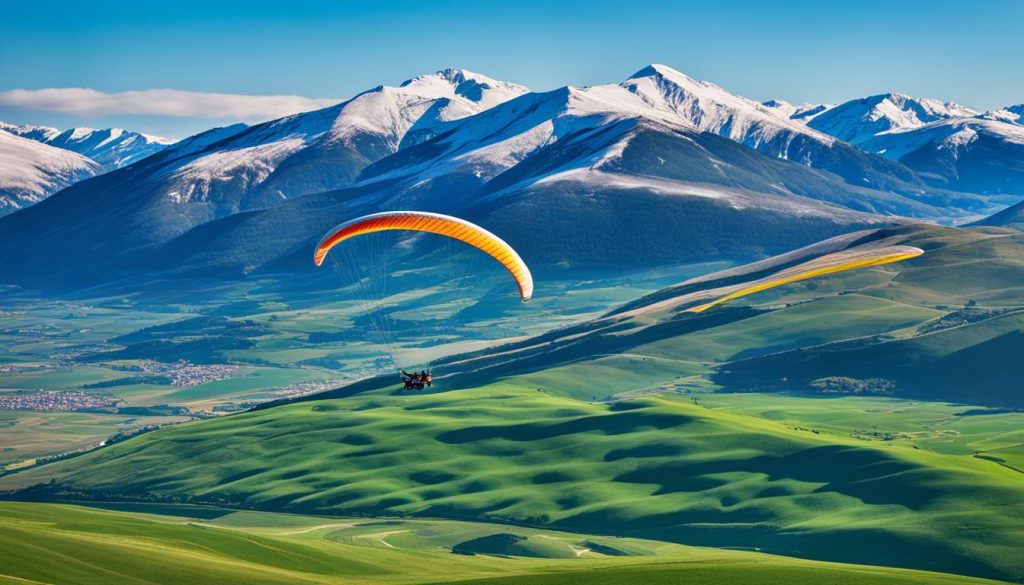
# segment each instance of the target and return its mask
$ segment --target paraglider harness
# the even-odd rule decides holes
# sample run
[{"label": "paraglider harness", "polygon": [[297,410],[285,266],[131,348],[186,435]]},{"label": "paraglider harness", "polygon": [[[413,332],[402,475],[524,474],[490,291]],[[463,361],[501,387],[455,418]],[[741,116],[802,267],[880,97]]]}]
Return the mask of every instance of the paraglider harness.
[{"label": "paraglider harness", "polygon": [[402,380],[404,385],[404,389],[423,390],[425,386],[428,387],[432,385],[432,375],[429,370],[425,370],[418,373],[410,373],[400,369],[400,377]]}]

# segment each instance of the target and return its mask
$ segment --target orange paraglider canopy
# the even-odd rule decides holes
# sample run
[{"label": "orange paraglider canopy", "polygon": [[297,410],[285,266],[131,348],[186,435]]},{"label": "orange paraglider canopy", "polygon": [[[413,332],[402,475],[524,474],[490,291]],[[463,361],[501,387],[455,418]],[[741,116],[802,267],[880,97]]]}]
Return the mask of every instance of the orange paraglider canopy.
[{"label": "orange paraglider canopy", "polygon": [[314,263],[320,267],[331,248],[352,237],[381,231],[404,230],[431,233],[453,238],[481,250],[497,260],[511,273],[519,288],[521,299],[525,302],[532,298],[534,288],[532,276],[526,264],[512,247],[494,234],[470,222],[451,216],[435,213],[415,211],[390,211],[363,216],[336,226],[322,238],[316,247],[314,255]]}]

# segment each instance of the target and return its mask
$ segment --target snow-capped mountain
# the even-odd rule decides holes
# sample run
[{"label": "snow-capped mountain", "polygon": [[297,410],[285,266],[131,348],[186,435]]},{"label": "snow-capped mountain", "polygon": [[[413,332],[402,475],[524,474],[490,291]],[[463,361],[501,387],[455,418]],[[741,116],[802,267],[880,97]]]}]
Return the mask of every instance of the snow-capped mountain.
[{"label": "snow-capped mountain", "polygon": [[979,118],[999,121],[1017,125],[1024,125],[1024,104],[1011,106],[998,110],[986,112],[978,116]]},{"label": "snow-capped mountain", "polygon": [[809,119],[808,125],[850,143],[865,152],[879,155],[900,163],[934,186],[961,191],[993,195],[1024,195],[1024,150],[1020,141],[1022,135],[1020,121],[1024,106],[1012,106],[1001,110],[980,114],[971,108],[952,102],[915,98],[897,92],[848,101]]},{"label": "snow-capped mountain", "polygon": [[19,125],[11,124],[0,121],[0,130],[25,138],[45,143],[58,135],[62,132],[56,128],[32,125]]},{"label": "snow-capped mountain", "polygon": [[861,148],[900,162],[935,182],[956,190],[981,193],[1000,193],[1024,195],[1024,126],[981,117],[968,117],[939,120],[917,128],[883,132],[861,143]]},{"label": "snow-capped mountain", "polygon": [[831,104],[807,104],[795,105],[780,99],[773,99],[761,103],[761,105],[780,116],[787,119],[805,123],[834,106]]},{"label": "snow-capped mountain", "polygon": [[89,157],[102,165],[108,170],[114,170],[126,166],[162,150],[174,142],[170,139],[114,128],[96,130],[88,128],[72,128],[46,140],[49,145],[70,150]]},{"label": "snow-capped mountain", "polygon": [[[920,195],[925,182],[907,168],[878,157],[865,157],[858,150],[826,133],[820,132],[796,119],[780,116],[776,109],[737,95],[708,82],[697,81],[665,65],[651,65],[636,73],[621,86],[637,94],[654,109],[672,113],[699,131],[713,132],[765,153],[834,173],[853,185],[895,192],[911,198]],[[813,118],[818,119],[824,112]]]},{"label": "snow-capped mountain", "polygon": [[779,116],[774,108],[734,94],[712,83],[696,80],[665,65],[652,65],[638,71],[620,86],[640,97],[645,104],[656,111],[670,113],[699,131],[712,132],[778,157],[799,160],[793,151],[794,139],[800,137],[828,147],[835,142],[832,137],[809,129],[801,123],[789,120],[787,116]]},{"label": "snow-capped mountain", "polygon": [[50,127],[27,125],[16,125],[0,122],[0,129],[19,136],[78,153],[88,157],[100,164],[107,171],[113,170],[126,166],[162,150],[174,142],[162,137],[148,135],[117,128],[100,129],[82,128],[74,128],[63,131]]},{"label": "snow-capped mountain", "polygon": [[[488,182],[488,193],[507,188],[528,168],[534,180],[543,154],[558,149],[565,152],[547,163],[549,176],[576,170],[596,170],[619,159],[638,129],[662,128],[668,132],[713,133],[777,158],[792,160],[814,167],[842,170],[838,174],[856,186],[808,195],[860,211],[905,216],[940,217],[947,213],[948,196],[930,197],[910,170],[877,157],[869,157],[831,137],[806,128],[803,124],[781,118],[763,105],[732,94],[712,84],[696,81],[667,67],[653,64],[621,83],[579,88],[567,87],[544,93],[530,93],[468,118],[436,126],[437,139],[426,149],[409,148],[365,168],[357,185],[413,178],[417,191],[424,191],[428,180],[439,179],[449,182],[460,176]],[[709,159],[715,174],[706,181],[729,184],[729,161]],[[982,207],[968,198],[952,206]],[[688,172],[700,174],[692,165]]]},{"label": "snow-capped mountain", "polygon": [[[932,187],[905,165],[856,149],[785,114],[779,109],[737,96],[713,84],[696,81],[666,66],[648,66],[621,83],[530,93],[524,88],[463,71],[447,70],[410,80],[397,87],[377,87],[336,106],[251,126],[216,129],[185,140],[139,162],[65,191],[0,222],[0,262],[12,273],[37,281],[41,254],[66,264],[61,281],[97,282],[142,272],[165,271],[237,276],[259,269],[303,270],[308,241],[347,216],[382,209],[411,208],[453,213],[482,222],[538,261],[566,265],[753,258],[864,226],[895,222],[894,215],[951,221],[993,210],[986,198]],[[44,231],[60,230],[64,237],[39,244]]]},{"label": "snow-capped mountain", "polygon": [[94,176],[103,171],[97,163],[79,154],[56,148],[0,130],[0,215],[4,215],[30,205],[67,186],[80,180]]},{"label": "snow-capped mountain", "polygon": [[199,226],[159,248],[160,269],[203,274],[241,274],[253,270],[305,270],[310,242],[333,224],[357,214],[382,209],[410,208],[452,213],[485,224],[536,262],[564,265],[680,261],[702,258],[750,258],[863,226],[893,222],[879,215],[906,214],[937,216],[947,212],[913,197],[846,184],[840,177],[746,147],[736,141],[701,129],[671,108],[660,105],[622,83],[521,95],[473,116],[435,125],[430,140],[415,142],[364,168],[351,188],[299,197],[244,216],[231,216]]},{"label": "snow-capped mountain", "polygon": [[915,98],[899,93],[888,93],[849,101],[829,109],[807,121],[808,126],[856,146],[872,138],[877,134],[884,132],[917,128],[938,120],[962,117],[975,116],[978,112],[960,104],[925,98]]},{"label": "snow-capped mountain", "polygon": [[348,186],[365,165],[396,152],[408,134],[424,139],[437,124],[471,115],[527,91],[521,86],[494,80],[472,72],[450,69],[408,80],[399,87],[379,86],[338,105],[257,125],[184,156],[173,157],[155,173],[157,191],[170,201],[208,203],[224,207],[226,212],[263,207],[302,194]]},{"label": "snow-capped mountain", "polygon": [[1014,122],[1020,124],[1024,125],[1024,104],[1019,104],[1004,108],[1004,111],[1008,112],[1015,117]]}]

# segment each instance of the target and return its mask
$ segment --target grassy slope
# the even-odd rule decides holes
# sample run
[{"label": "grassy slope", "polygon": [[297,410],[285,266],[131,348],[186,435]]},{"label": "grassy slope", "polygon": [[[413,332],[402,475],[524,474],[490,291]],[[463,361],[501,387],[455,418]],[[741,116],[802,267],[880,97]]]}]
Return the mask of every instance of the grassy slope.
[{"label": "grassy slope", "polygon": [[57,478],[45,493],[82,491],[110,499],[145,498],[231,504],[271,510],[326,514],[389,514],[489,519],[720,546],[760,547],[767,552],[839,561],[903,566],[1002,578],[1023,576],[1024,566],[1013,550],[1023,537],[1024,487],[1019,473],[991,461],[869,442],[804,430],[740,414],[704,408],[688,402],[654,398],[603,405],[557,397],[507,383],[483,389],[428,395],[380,395],[296,404],[163,430],[72,460],[2,478],[0,488]]},{"label": "grassy slope", "polygon": [[[748,552],[701,549],[633,539],[612,539],[473,523],[437,521],[375,521],[314,518],[242,512],[204,520],[191,520],[183,510],[169,516],[108,511],[64,505],[0,503],[0,583],[59,583],[71,585],[216,582],[225,584],[364,583],[438,583],[463,582],[547,584],[580,582],[597,583],[647,582],[652,583],[750,584],[767,582],[868,584],[977,583],[981,580],[925,572],[813,562]],[[500,550],[501,556],[456,556],[450,551],[466,541],[514,539],[525,556],[510,556],[518,551]]]}]

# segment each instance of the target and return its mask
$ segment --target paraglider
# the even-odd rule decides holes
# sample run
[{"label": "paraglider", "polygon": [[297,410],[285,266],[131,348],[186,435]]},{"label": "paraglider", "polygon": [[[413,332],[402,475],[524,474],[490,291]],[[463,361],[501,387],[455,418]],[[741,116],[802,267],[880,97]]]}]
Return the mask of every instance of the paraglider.
[{"label": "paraglider", "polygon": [[400,369],[399,375],[404,384],[404,389],[409,390],[423,390],[425,386],[429,388],[432,384],[432,375],[428,370],[423,370],[418,373],[410,373]]},{"label": "paraglider", "polygon": [[[483,228],[468,221],[444,214],[416,211],[389,211],[362,216],[343,223],[330,230],[321,238],[314,251],[314,264],[321,266],[332,249],[349,239],[369,234],[397,230],[434,234],[465,243],[489,256],[501,264],[513,278],[518,288],[519,296],[524,303],[533,297],[534,285],[530,270],[516,251],[502,239]],[[429,366],[418,373],[405,371],[397,366],[397,360],[392,354],[392,360],[406,389],[419,390],[432,385],[433,376]],[[394,346],[394,332],[390,331],[391,319],[385,314],[374,325],[389,348]],[[372,263],[368,258],[349,258],[349,264]],[[376,309],[384,314],[386,308],[380,299],[376,299]],[[385,280],[384,267],[375,279]],[[386,286],[380,284],[380,297],[385,294]]]},{"label": "paraglider", "polygon": [[519,288],[520,295],[523,302],[530,301],[533,293],[533,279],[528,267],[513,248],[497,236],[479,226],[455,217],[436,213],[412,211],[393,211],[366,215],[339,225],[328,232],[319,242],[314,253],[314,261],[317,266],[321,265],[328,252],[335,246],[352,237],[376,232],[392,230],[405,230],[425,232],[446,236],[466,243],[481,250],[496,259],[510,272]]}]

